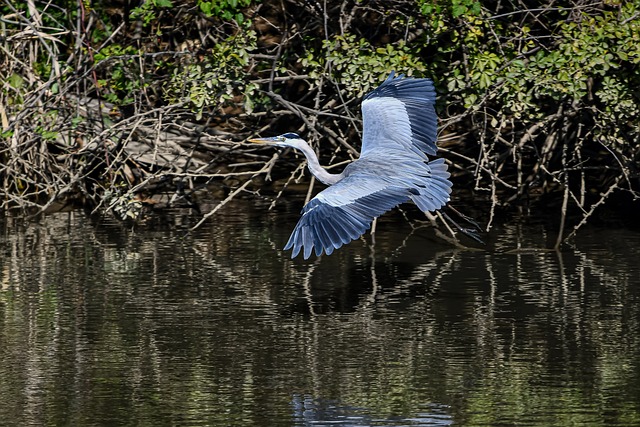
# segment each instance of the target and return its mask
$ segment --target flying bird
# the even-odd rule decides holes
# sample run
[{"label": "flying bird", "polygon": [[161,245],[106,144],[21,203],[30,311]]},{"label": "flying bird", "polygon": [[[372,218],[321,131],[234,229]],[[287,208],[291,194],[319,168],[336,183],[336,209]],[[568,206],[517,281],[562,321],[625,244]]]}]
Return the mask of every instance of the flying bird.
[{"label": "flying bird", "polygon": [[391,72],[388,78],[377,88],[366,95],[361,105],[363,121],[363,137],[360,157],[345,167],[342,173],[332,174],[320,166],[317,155],[307,142],[295,133],[287,133],[274,137],[249,139],[250,142],[295,148],[305,155],[310,172],[320,181],[329,186],[318,194],[303,207],[302,215],[284,249],[292,249],[292,259],[302,252],[305,260],[314,252],[319,257],[323,252],[329,255],[336,249],[362,236],[371,226],[373,220],[396,206],[411,200],[423,211],[436,211],[448,203],[452,185],[446,163],[443,158],[433,159],[428,158],[437,154],[437,118],[434,107],[436,95],[432,80],[425,78],[411,78]]}]

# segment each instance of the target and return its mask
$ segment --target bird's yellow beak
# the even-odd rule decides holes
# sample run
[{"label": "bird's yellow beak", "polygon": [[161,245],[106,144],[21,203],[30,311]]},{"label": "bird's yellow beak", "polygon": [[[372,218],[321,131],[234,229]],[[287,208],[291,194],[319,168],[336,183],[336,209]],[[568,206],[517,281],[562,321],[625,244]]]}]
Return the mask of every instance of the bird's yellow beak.
[{"label": "bird's yellow beak", "polygon": [[248,142],[262,144],[272,144],[276,142],[275,136],[270,138],[254,138],[248,139]]}]

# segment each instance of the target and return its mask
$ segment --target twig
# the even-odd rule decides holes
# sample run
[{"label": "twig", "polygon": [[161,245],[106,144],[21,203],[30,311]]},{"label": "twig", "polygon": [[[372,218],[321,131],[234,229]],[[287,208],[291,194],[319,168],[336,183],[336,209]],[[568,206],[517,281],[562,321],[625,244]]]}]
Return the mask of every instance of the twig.
[{"label": "twig", "polygon": [[619,182],[623,179],[623,175],[618,175],[615,179],[613,184],[609,187],[605,193],[601,194],[601,198],[595,203],[591,207],[588,212],[584,215],[582,219],[564,239],[566,241],[573,237],[577,232],[580,228],[586,224],[588,219],[594,212],[597,208],[603,204],[606,200],[615,190],[619,188]]}]

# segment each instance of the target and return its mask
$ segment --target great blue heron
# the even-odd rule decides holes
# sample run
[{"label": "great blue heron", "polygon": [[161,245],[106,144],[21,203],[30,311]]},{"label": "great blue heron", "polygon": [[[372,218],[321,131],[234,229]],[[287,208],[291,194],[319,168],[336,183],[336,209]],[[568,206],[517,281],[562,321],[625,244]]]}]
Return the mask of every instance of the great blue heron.
[{"label": "great blue heron", "polygon": [[432,80],[424,78],[408,78],[391,72],[388,78],[376,89],[366,95],[362,103],[363,137],[360,157],[345,168],[342,173],[332,174],[320,166],[317,156],[307,142],[294,132],[268,138],[255,138],[248,141],[298,149],[305,155],[310,172],[321,182],[330,186],[318,194],[304,206],[301,217],[284,249],[293,249],[292,258],[296,257],[302,249],[306,260],[314,250],[318,257],[323,251],[328,255],[343,245],[357,239],[369,229],[374,219],[398,205],[411,200],[423,211],[436,211],[448,203],[452,185],[444,159],[429,160],[428,156],[436,156],[437,118],[434,107],[436,96]]}]

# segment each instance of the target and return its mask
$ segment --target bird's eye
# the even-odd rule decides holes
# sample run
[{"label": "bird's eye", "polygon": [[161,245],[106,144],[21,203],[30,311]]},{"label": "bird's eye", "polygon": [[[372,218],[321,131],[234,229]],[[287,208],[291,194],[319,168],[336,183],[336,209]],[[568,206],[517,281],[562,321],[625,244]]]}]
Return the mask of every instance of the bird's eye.
[{"label": "bird's eye", "polygon": [[282,135],[283,138],[288,139],[299,139],[299,136],[295,133],[293,133],[289,132],[291,133],[286,133]]}]

